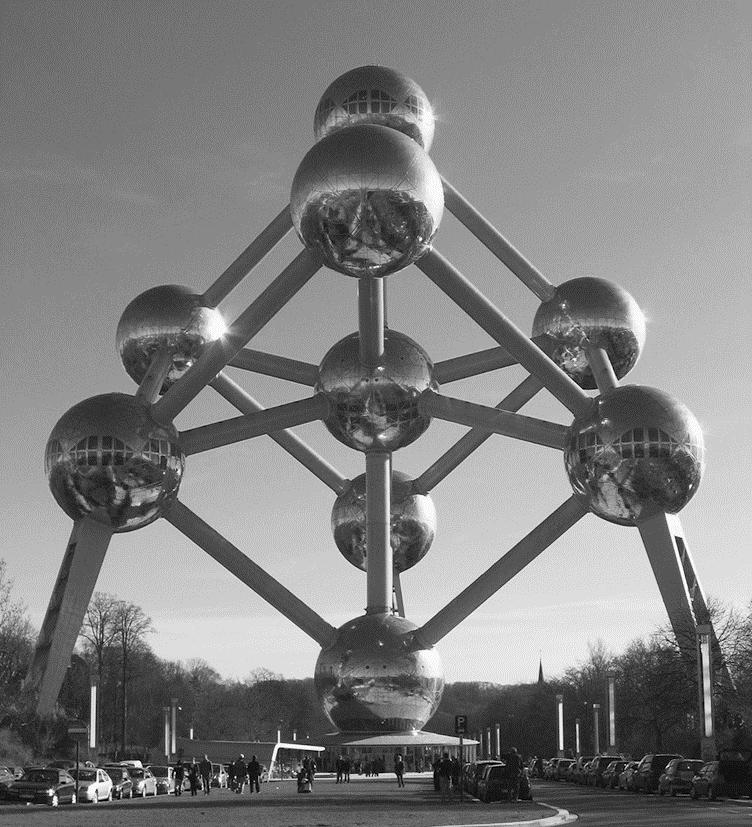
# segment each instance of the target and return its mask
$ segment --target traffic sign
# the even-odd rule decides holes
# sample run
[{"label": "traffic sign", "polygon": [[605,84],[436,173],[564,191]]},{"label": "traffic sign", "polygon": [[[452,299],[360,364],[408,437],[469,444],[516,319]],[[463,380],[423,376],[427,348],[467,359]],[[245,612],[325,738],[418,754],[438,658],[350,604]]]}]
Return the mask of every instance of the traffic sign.
[{"label": "traffic sign", "polygon": [[455,734],[460,735],[466,733],[467,719],[467,715],[455,715]]},{"label": "traffic sign", "polygon": [[68,727],[67,734],[72,736],[75,735],[87,735],[88,731],[87,727]]}]

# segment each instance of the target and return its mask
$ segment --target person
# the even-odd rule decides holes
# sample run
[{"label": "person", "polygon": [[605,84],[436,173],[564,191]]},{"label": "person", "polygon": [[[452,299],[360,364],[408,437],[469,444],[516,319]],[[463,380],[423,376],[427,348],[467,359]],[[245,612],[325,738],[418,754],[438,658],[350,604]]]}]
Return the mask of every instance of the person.
[{"label": "person", "polygon": [[247,766],[247,773],[249,781],[249,791],[252,795],[253,792],[260,793],[260,789],[259,782],[261,774],[261,767],[257,759],[257,756],[254,754]]},{"label": "person", "polygon": [[515,802],[519,800],[520,786],[520,780],[522,772],[522,760],[516,748],[512,747],[507,757],[508,777],[508,795],[509,801]]},{"label": "person", "polygon": [[199,770],[205,795],[210,794],[211,788],[212,765],[206,753],[199,764]]},{"label": "person", "polygon": [[437,770],[439,787],[441,794],[441,799],[442,803],[451,803],[451,794],[450,787],[452,772],[452,763],[448,752],[444,752],[442,758],[439,760]]},{"label": "person", "polygon": [[404,761],[403,757],[401,753],[397,753],[395,757],[394,768],[395,774],[397,778],[398,787],[404,787]]},{"label": "person", "polygon": [[188,769],[188,774],[191,796],[196,796],[197,794],[199,783],[199,768],[194,756],[191,764]]},{"label": "person", "polygon": [[235,764],[231,761],[227,767],[227,785],[230,790],[235,791]]},{"label": "person", "polygon": [[348,754],[343,755],[343,777],[345,783],[350,783],[351,760]]},{"label": "person", "polygon": [[174,770],[175,788],[174,792],[176,796],[180,796],[182,792],[183,783],[185,775],[185,768],[180,757],[176,762]]},{"label": "person", "polygon": [[242,794],[247,780],[247,769],[244,754],[241,753],[234,763],[235,793]]},{"label": "person", "polygon": [[335,769],[336,767],[336,783],[338,784],[343,783],[344,761],[342,755],[339,755],[336,760]]}]

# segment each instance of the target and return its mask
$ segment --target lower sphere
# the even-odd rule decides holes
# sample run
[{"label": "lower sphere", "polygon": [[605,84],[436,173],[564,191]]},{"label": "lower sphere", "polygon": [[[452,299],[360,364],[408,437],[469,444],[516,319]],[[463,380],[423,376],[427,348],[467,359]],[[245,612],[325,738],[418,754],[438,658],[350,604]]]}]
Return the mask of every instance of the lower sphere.
[{"label": "lower sphere", "polygon": [[420,730],[433,715],[440,703],[444,685],[443,669],[438,653],[433,647],[423,648],[414,641],[413,633],[417,627],[406,619],[391,614],[374,614],[356,618],[338,629],[334,642],[322,650],[317,661],[314,678],[317,692],[325,713],[337,728],[346,732],[402,732]]},{"label": "lower sphere", "polygon": [[71,408],[57,423],[51,434],[46,447],[45,464],[51,490],[60,507],[73,519],[91,516],[110,525],[115,532],[134,530],[152,522],[162,515],[166,506],[177,494],[184,467],[184,456],[180,448],[176,429],[171,425],[163,426],[153,420],[147,407],[128,394],[113,393],[90,398]]},{"label": "lower sphere", "polygon": [[565,456],[565,465],[574,493],[593,513],[611,522],[626,525],[634,525],[660,512],[677,513],[687,504],[698,488],[703,470],[704,446],[702,431],[695,417],[685,406],[663,391],[643,386],[623,386],[612,389],[596,398],[590,413],[573,423]]}]

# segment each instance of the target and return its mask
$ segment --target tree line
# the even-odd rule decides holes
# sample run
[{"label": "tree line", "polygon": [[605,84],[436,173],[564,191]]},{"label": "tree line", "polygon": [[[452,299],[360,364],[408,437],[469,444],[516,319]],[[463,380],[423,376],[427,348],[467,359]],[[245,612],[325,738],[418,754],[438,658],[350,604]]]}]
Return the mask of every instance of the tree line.
[{"label": "tree line", "polygon": [[[52,720],[40,721],[33,715],[33,700],[22,685],[37,636],[23,604],[14,597],[4,560],[0,559],[0,763],[23,764],[35,758],[70,752],[66,732],[69,719],[89,719],[90,682],[96,678],[99,699],[98,752],[109,757],[145,755],[164,744],[164,710],[175,697],[179,705],[177,735],[199,738],[274,741],[280,728],[286,741],[296,731],[298,740],[312,739],[332,730],[317,701],[313,679],[292,680],[258,667],[243,680],[225,680],[202,658],[179,662],[158,658],[148,642],[156,629],[141,607],[104,592],[95,592],[86,613],[78,643],[59,697],[59,712]],[[515,745],[524,756],[556,754],[556,695],[563,695],[565,748],[575,751],[575,722],[579,720],[581,753],[592,754],[595,743],[593,704],[600,704],[599,743],[603,751],[608,744],[608,675],[615,676],[616,747],[624,754],[639,756],[652,750],[699,756],[697,675],[694,666],[685,662],[671,630],[658,629],[646,639],[636,639],[620,654],[609,653],[600,641],[590,645],[586,661],[566,669],[563,675],[530,684],[502,685],[485,682],[447,683],[439,708],[426,729],[453,736],[455,714],[467,715],[469,737],[490,730],[495,744],[497,726],[503,750]],[[721,646],[715,654],[715,674],[732,676],[715,684],[716,726],[720,745],[752,746],[752,600],[744,612],[713,605],[711,615]]]}]

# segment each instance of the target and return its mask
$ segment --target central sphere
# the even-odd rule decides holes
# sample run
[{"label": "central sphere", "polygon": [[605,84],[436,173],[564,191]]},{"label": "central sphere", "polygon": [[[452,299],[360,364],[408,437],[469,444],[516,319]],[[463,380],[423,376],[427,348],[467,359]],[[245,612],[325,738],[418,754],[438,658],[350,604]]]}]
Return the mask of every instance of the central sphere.
[{"label": "central sphere", "polygon": [[703,470],[704,444],[701,428],[692,413],[681,403],[663,391],[647,387],[628,385],[611,389],[595,399],[591,412],[573,422],[565,455],[565,464],[574,493],[592,512],[608,521],[624,525],[634,525],[660,512],[677,513],[687,504],[698,488]]},{"label": "central sphere", "polygon": [[321,651],[316,664],[314,678],[317,693],[327,716],[338,729],[347,732],[407,732],[421,729],[438,708],[444,688],[443,670],[438,652],[432,647],[424,649],[414,641],[415,624],[396,615],[375,614],[356,618],[337,629],[335,641]]},{"label": "central sphere", "polygon": [[406,267],[427,252],[441,220],[444,202],[441,178],[430,157],[418,144],[396,130],[381,126],[365,125],[341,130],[326,137],[312,147],[302,161],[293,180],[290,204],[292,222],[305,246],[319,251],[328,267],[354,277],[382,277]]},{"label": "central sphere", "polygon": [[532,336],[543,350],[574,381],[584,389],[595,389],[597,385],[587,359],[586,350],[589,345],[605,349],[618,380],[626,375],[636,363],[645,342],[646,331],[644,315],[631,295],[617,284],[600,278],[584,277],[565,282],[557,287],[554,297],[540,305],[534,319]]},{"label": "central sphere", "polygon": [[314,126],[315,138],[319,140],[337,130],[365,123],[381,125],[395,129],[407,135],[429,152],[434,135],[435,121],[433,110],[429,100],[417,83],[395,70],[379,66],[364,66],[348,71],[339,77],[326,89],[316,109]]},{"label": "central sphere", "polygon": [[146,291],[134,299],[125,309],[118,325],[116,337],[117,348],[127,373],[139,385],[147,372],[154,356],[161,347],[168,346],[172,355],[172,364],[160,390],[162,394],[186,372],[199,357],[207,345],[219,338],[225,331],[225,323],[218,309],[203,306],[199,295],[187,288],[177,285],[163,285]]},{"label": "central sphere", "polygon": [[157,519],[177,494],[184,467],[184,456],[178,442],[178,434],[173,425],[162,426],[153,420],[147,407],[128,394],[113,393],[94,397],[79,403],[62,416],[51,433],[46,448],[45,465],[52,493],[61,508],[74,520],[90,516],[110,525],[115,532],[124,532],[145,526]]},{"label": "central sphere", "polygon": [[427,429],[431,419],[419,411],[419,397],[427,389],[435,390],[439,387],[433,378],[433,364],[424,350],[406,335],[391,330],[384,330],[384,352],[381,364],[375,368],[365,368],[360,361],[359,333],[354,333],[337,342],[324,357],[319,368],[319,381],[315,390],[325,394],[331,403],[331,412],[325,423],[331,434],[347,446],[362,451],[376,448],[393,451],[412,443]]},{"label": "central sphere", "polygon": [[[390,542],[393,554],[393,569],[401,573],[416,565],[427,553],[433,541],[436,530],[436,508],[430,495],[415,492],[412,486],[413,480],[404,473],[393,471],[391,481],[390,526]],[[366,521],[366,479],[364,474],[354,478],[348,488],[336,500],[332,511],[331,522],[337,548],[349,562],[363,571],[367,570]]]}]

